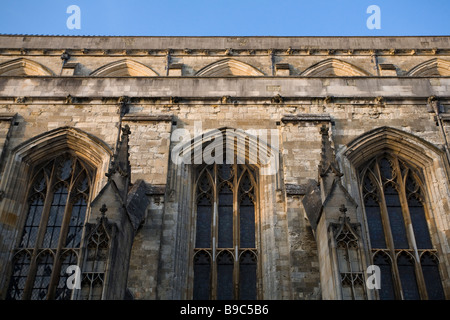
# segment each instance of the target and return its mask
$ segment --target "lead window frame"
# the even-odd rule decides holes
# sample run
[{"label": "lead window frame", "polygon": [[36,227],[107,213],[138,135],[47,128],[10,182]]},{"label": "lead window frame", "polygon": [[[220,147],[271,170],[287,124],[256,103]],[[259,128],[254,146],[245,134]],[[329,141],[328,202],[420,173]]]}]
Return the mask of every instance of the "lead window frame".
[{"label": "lead window frame", "polygon": [[[22,275],[26,280],[20,298],[22,300],[37,299],[41,300],[62,299],[72,299],[73,290],[65,290],[68,275],[60,267],[68,263],[78,265],[85,222],[88,216],[88,210],[96,174],[96,169],[83,159],[70,151],[66,151],[45,160],[34,166],[28,183],[26,195],[26,205],[23,209],[23,220],[20,226],[16,245],[13,251],[12,267],[9,279],[6,299],[15,299],[17,295],[11,296],[16,264],[24,254],[30,260],[26,277]],[[36,193],[43,193],[44,189],[36,190],[35,186],[41,173],[45,182],[45,192],[43,198],[42,210],[38,226],[36,237],[32,246],[22,246],[27,220],[30,213],[31,201]],[[53,206],[54,197],[59,186],[63,186],[67,191],[63,214],[56,219],[61,219],[61,225],[50,226],[60,228],[55,246],[44,246],[44,239],[49,226],[48,224]],[[34,297],[33,292],[37,273],[40,266],[39,259],[45,255],[50,255],[52,260],[50,271],[48,265],[45,271],[49,280],[45,280],[46,292],[44,296]],[[66,242],[69,234],[70,224],[74,209],[81,198],[84,198],[84,216],[81,226],[74,227],[80,230],[76,232],[78,240],[77,245],[71,245],[74,241]],[[57,171],[62,169],[65,164],[71,160],[69,176],[63,178],[66,173]],[[87,182],[86,186],[81,179],[84,177]],[[70,256],[69,263],[65,260]],[[30,245],[29,241],[25,244]]]},{"label": "lead window frame", "polygon": [[[413,166],[401,157],[389,152],[385,152],[372,158],[363,165],[358,173],[358,181],[361,195],[365,221],[368,231],[368,243],[371,254],[371,264],[379,257],[389,263],[392,277],[389,281],[393,284],[394,298],[400,300],[408,298],[403,288],[398,264],[400,258],[407,257],[412,262],[418,294],[418,299],[429,299],[422,266],[422,256],[429,255],[438,260],[437,265],[439,270],[440,284],[444,298],[442,266],[439,262],[439,255],[436,242],[431,231],[431,220],[425,180],[419,168]],[[398,195],[405,232],[407,247],[397,247],[394,242],[394,237],[387,203],[384,189],[387,184],[394,187]],[[430,245],[426,248],[418,247],[410,210],[410,197],[417,197],[423,208]],[[372,247],[370,229],[365,201],[366,197],[372,197],[378,205],[382,228],[384,235],[384,247]],[[384,160],[388,161],[392,169],[392,178],[384,178],[380,164]],[[416,190],[409,190],[407,186],[407,179],[412,179],[416,186]],[[366,185],[366,178],[368,174],[373,190],[368,189]],[[381,299],[381,293],[378,289],[375,295],[377,299]]]},{"label": "lead window frame", "polygon": [[[238,163],[235,161],[231,165],[233,172],[232,177],[228,179],[223,179],[219,173],[220,166],[227,164],[204,164],[194,167],[194,202],[192,213],[192,220],[193,230],[191,255],[190,260],[192,264],[192,271],[195,267],[194,261],[199,254],[205,253],[208,257],[210,263],[209,290],[209,295],[208,299],[215,300],[220,298],[218,291],[218,258],[224,255],[232,256],[233,262],[233,272],[232,276],[233,280],[233,295],[230,299],[240,299],[241,295],[240,290],[240,279],[241,263],[244,264],[248,259],[248,254],[255,260],[256,268],[256,299],[260,299],[262,295],[261,274],[261,263],[259,254],[261,242],[259,216],[259,204],[258,171],[256,166],[249,165],[248,163]],[[211,190],[210,198],[211,204],[211,247],[197,247],[196,241],[197,223],[197,199],[204,194],[199,194],[199,186],[206,170],[209,181]],[[219,225],[218,221],[219,217],[219,203],[220,189],[224,184],[228,185],[233,195],[233,232],[232,230],[233,243],[233,247],[219,247],[218,241]],[[250,190],[254,209],[254,232],[255,240],[254,247],[241,247],[240,222],[240,212],[241,198],[249,194]],[[249,192],[242,191],[241,184],[246,174],[251,184]],[[191,290],[191,295],[194,299],[194,288],[195,284],[193,284]]]}]

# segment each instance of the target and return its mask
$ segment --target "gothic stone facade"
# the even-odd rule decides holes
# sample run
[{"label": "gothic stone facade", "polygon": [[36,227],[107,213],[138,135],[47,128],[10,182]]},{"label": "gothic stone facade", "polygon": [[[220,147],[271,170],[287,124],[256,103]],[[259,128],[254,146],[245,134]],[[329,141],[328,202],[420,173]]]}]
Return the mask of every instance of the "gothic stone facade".
[{"label": "gothic stone facade", "polygon": [[[75,37],[3,35],[0,39],[0,298],[5,299],[184,299],[201,298],[318,299],[442,299],[450,297],[449,137],[450,129],[450,37],[310,37]],[[220,159],[228,151],[242,152],[228,167],[199,160],[195,149],[206,150]],[[79,266],[81,286],[69,291],[69,265]],[[365,285],[373,282],[370,265],[379,266],[381,289]],[[235,141],[211,152],[212,135]],[[174,160],[183,139],[183,162]],[[267,136],[254,134],[258,129],[266,130]],[[275,164],[275,172],[262,172]]]}]

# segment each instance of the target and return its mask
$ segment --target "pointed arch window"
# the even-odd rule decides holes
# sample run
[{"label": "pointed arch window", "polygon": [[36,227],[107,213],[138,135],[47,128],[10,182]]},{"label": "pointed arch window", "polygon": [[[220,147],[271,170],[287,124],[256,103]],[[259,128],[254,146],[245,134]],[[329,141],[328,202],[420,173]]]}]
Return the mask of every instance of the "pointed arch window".
[{"label": "pointed arch window", "polygon": [[15,250],[11,276],[6,299],[31,299],[35,300],[54,299],[63,300],[71,298],[71,291],[65,283],[69,275],[65,272],[68,266],[77,264],[83,228],[86,216],[87,205],[89,201],[94,170],[74,155],[69,153],[64,153],[40,165],[36,166],[33,172],[28,192],[28,205],[25,220],[19,242]]},{"label": "pointed arch window", "polygon": [[330,228],[334,234],[335,245],[336,249],[336,256],[338,264],[338,268],[341,276],[342,292],[342,299],[347,300],[364,299],[366,296],[361,260],[362,261],[359,247],[358,224],[351,223],[349,217],[346,216],[347,209],[343,204],[340,209],[341,212],[340,223],[331,223]]},{"label": "pointed arch window", "polygon": [[258,255],[257,210],[256,171],[252,167],[242,164],[212,164],[197,167],[196,171],[195,218],[195,246],[193,254],[193,299],[258,299]]},{"label": "pointed arch window", "polygon": [[403,160],[390,154],[384,154],[369,162],[360,172],[360,182],[372,253],[373,263],[381,268],[381,288],[378,293],[379,299],[445,299],[439,268],[437,251],[433,245],[427,218],[428,214],[424,184],[419,171],[410,166]]}]

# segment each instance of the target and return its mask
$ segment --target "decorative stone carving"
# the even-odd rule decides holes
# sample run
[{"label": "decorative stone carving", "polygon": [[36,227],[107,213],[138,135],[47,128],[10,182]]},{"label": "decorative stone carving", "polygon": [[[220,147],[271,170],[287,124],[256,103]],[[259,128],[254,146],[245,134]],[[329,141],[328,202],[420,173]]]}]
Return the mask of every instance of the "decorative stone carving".
[{"label": "decorative stone carving", "polygon": [[180,97],[175,96],[171,96],[170,99],[169,98],[171,104],[176,104],[180,102],[181,101]]},{"label": "decorative stone carving", "polygon": [[21,104],[26,102],[27,98],[25,97],[16,97],[14,101],[16,102],[14,103],[18,103]]},{"label": "decorative stone carving", "polygon": [[70,104],[74,103],[74,96],[73,98],[70,94],[66,96],[64,103],[66,104]]},{"label": "decorative stone carving", "polygon": [[65,49],[61,55],[61,59],[62,59],[64,64],[70,59],[70,55],[68,51],[66,50]]},{"label": "decorative stone carving", "polygon": [[326,105],[332,103],[333,99],[333,97],[331,96],[327,96],[323,99],[323,103]]},{"label": "decorative stone carving", "polygon": [[232,103],[231,102],[231,97],[229,96],[223,96],[221,99],[221,103],[224,104]]},{"label": "decorative stone carving", "polygon": [[284,99],[283,98],[280,94],[275,95],[277,96],[272,97],[271,101],[272,103],[276,103],[278,104],[283,103]]},{"label": "decorative stone carving", "polygon": [[375,103],[375,104],[379,105],[383,105],[384,103],[384,97],[380,96],[379,96],[374,99]]}]

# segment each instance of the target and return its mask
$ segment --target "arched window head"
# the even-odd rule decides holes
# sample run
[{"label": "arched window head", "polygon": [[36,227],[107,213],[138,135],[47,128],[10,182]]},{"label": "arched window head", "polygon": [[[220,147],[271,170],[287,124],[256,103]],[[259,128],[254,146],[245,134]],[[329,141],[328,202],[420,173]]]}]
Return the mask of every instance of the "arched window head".
[{"label": "arched window head", "polygon": [[257,212],[257,174],[255,168],[245,164],[223,164],[200,165],[196,168],[195,203],[194,217],[195,223],[195,236],[193,258],[193,299],[254,299],[258,297],[257,291],[258,273],[258,253]]},{"label": "arched window head", "polygon": [[[437,257],[437,251],[433,245],[428,220],[428,208],[426,198],[426,188],[421,177],[421,171],[400,158],[391,154],[385,153],[367,162],[359,171],[360,175],[360,183],[371,248],[373,252],[373,263],[379,266],[382,273],[383,282],[378,293],[379,299],[435,299],[444,297],[439,270],[436,257],[433,264],[429,262],[428,256]],[[416,259],[420,256],[424,257],[422,262]]]},{"label": "arched window head", "polygon": [[215,77],[238,76],[263,76],[264,74],[260,71],[254,67],[244,62],[233,59],[223,59],[210,64],[206,66],[197,72],[195,76],[210,77]]},{"label": "arched window head", "polygon": [[69,266],[77,264],[83,228],[86,216],[94,174],[94,169],[73,154],[66,152],[34,167],[28,188],[26,212],[21,234],[16,247],[11,278],[7,295],[7,299],[71,299],[71,288],[67,287],[66,282],[68,275],[66,271]]}]

